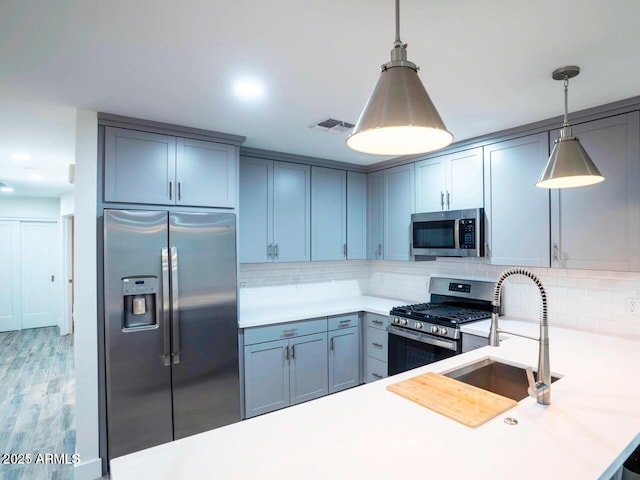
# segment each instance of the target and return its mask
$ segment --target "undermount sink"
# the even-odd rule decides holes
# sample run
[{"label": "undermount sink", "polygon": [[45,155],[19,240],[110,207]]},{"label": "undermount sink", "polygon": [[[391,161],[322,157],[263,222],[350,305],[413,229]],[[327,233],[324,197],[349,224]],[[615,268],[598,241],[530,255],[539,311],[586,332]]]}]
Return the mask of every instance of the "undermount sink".
[{"label": "undermount sink", "polygon": [[[518,402],[528,396],[528,382],[525,367],[518,366],[513,364],[506,363],[490,357],[475,362],[449,371],[442,372],[442,375],[462,382],[512,399]],[[553,383],[561,377],[551,375],[551,382]]]}]

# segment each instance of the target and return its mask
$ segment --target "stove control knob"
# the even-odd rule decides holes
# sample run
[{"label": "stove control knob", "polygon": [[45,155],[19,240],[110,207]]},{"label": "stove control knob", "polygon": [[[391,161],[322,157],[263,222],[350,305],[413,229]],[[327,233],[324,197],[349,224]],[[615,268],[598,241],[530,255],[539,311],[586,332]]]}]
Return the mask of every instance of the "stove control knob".
[{"label": "stove control knob", "polygon": [[446,327],[442,327],[439,329],[439,333],[442,335],[447,335],[448,331]]},{"label": "stove control knob", "polygon": [[439,333],[439,329],[438,327],[434,325],[435,326],[431,326],[430,332],[435,334]]},{"label": "stove control knob", "polygon": [[420,322],[416,322],[415,324],[415,328],[417,329],[421,329],[423,328],[423,324]]},{"label": "stove control knob", "polygon": [[400,321],[401,325],[407,325],[408,323],[409,322],[405,319],[401,319]]},{"label": "stove control knob", "polygon": [[395,324],[399,324],[400,323],[400,319],[398,317],[394,317],[393,319],[393,323]]}]

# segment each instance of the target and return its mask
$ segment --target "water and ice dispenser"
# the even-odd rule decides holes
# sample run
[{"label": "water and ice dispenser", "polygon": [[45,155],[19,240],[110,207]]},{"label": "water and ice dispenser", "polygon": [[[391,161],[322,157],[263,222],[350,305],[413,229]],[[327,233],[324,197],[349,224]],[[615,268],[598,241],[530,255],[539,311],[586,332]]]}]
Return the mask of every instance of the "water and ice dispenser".
[{"label": "water and ice dispenser", "polygon": [[153,327],[158,325],[157,311],[156,307],[157,301],[157,278],[152,276],[150,277],[128,277],[122,279],[122,286],[124,307],[123,330]]}]

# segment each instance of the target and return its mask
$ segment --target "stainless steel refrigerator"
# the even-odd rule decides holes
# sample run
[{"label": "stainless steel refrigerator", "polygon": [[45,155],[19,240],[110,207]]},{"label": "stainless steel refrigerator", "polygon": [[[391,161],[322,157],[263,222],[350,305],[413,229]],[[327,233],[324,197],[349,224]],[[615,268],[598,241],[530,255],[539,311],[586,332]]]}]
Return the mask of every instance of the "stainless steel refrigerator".
[{"label": "stainless steel refrigerator", "polygon": [[104,210],[104,294],[108,456],[112,458],[238,421],[240,414],[236,271],[236,239],[235,214],[125,210]]}]

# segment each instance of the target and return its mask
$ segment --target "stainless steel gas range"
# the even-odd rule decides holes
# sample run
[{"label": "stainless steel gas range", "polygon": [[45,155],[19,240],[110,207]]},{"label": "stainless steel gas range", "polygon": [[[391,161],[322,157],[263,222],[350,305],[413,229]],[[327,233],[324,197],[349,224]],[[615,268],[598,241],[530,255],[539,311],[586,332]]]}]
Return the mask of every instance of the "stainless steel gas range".
[{"label": "stainless steel gas range", "polygon": [[462,353],[462,342],[460,328],[462,324],[490,318],[492,308],[491,301],[495,282],[436,277],[431,277],[429,285],[430,302],[426,303],[394,307],[390,312],[390,324],[387,328],[389,335],[388,362],[389,375],[393,375]]}]

